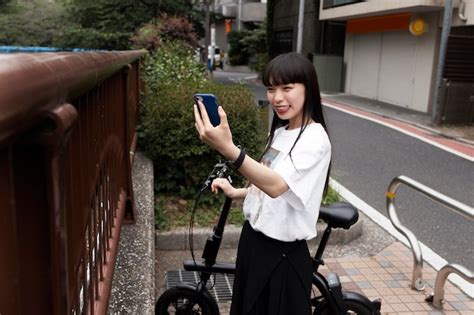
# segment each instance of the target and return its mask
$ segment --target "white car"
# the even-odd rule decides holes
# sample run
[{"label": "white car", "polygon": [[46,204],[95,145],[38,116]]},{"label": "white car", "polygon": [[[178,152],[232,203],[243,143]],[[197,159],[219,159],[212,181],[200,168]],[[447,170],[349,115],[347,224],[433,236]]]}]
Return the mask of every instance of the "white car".
[{"label": "white car", "polygon": [[210,64],[212,55],[212,49],[214,49],[214,56],[213,69],[220,68],[222,69],[223,67],[223,60],[221,60],[221,51],[219,47],[217,46],[208,46],[208,68],[210,68]]}]

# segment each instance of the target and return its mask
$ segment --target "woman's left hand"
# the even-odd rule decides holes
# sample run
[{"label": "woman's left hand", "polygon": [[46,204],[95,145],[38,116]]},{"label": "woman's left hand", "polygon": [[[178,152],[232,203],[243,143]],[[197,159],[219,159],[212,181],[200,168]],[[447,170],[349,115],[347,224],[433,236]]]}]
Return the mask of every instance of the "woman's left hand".
[{"label": "woman's left hand", "polygon": [[230,157],[235,149],[231,132],[224,109],[219,105],[218,110],[221,122],[218,126],[214,127],[211,123],[204,105],[201,101],[198,101],[198,105],[194,105],[195,126],[201,140],[219,152],[226,157]]}]

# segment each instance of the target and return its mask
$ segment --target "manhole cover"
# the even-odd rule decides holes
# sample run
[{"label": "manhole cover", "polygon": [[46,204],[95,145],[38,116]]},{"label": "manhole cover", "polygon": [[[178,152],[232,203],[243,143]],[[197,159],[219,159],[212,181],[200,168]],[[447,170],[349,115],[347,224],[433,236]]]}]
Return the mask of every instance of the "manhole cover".
[{"label": "manhole cover", "polygon": [[[207,284],[207,288],[212,296],[215,298],[216,302],[225,301],[231,300],[232,296],[232,289],[233,285],[234,275],[228,274],[214,274],[208,282]],[[191,271],[180,270],[174,271],[166,271],[166,282],[167,288],[174,287],[180,282],[186,282],[195,284],[199,282],[199,273]]]}]

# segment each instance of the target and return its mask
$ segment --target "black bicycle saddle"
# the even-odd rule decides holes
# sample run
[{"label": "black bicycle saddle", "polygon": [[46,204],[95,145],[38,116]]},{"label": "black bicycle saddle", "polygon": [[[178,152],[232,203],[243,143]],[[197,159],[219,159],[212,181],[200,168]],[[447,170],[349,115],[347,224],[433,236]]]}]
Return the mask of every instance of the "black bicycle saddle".
[{"label": "black bicycle saddle", "polygon": [[329,205],[320,207],[320,211],[319,218],[326,222],[330,226],[333,228],[339,228],[348,229],[354,224],[358,221],[358,210],[354,206],[349,203],[345,202],[339,202]]}]

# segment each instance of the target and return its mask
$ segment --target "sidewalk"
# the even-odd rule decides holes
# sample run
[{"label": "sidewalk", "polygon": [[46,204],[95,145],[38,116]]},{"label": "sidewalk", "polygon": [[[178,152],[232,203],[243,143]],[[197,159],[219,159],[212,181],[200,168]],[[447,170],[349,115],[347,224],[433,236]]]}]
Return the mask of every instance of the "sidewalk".
[{"label": "sidewalk", "polygon": [[[448,281],[445,286],[445,301],[443,310],[438,310],[425,301],[426,295],[433,292],[434,282],[436,271],[425,262],[423,272],[423,277],[426,283],[425,291],[417,291],[410,289],[413,266],[413,257],[411,251],[405,245],[391,237],[388,233],[361,213],[361,219],[363,223],[363,234],[358,238],[346,244],[329,245],[325,252],[325,265],[320,270],[324,275],[330,271],[336,272],[340,277],[344,289],[361,293],[372,299],[381,297],[382,301],[382,314],[474,314],[474,300],[468,296]],[[182,269],[182,261],[191,257],[188,250],[156,250],[156,274],[155,283],[157,299],[166,288],[166,272]],[[222,249],[219,253],[218,260],[231,262],[235,261],[236,249]],[[230,300],[219,301],[220,314],[229,314]],[[196,250],[195,254],[198,260],[201,254],[201,250]]]}]

